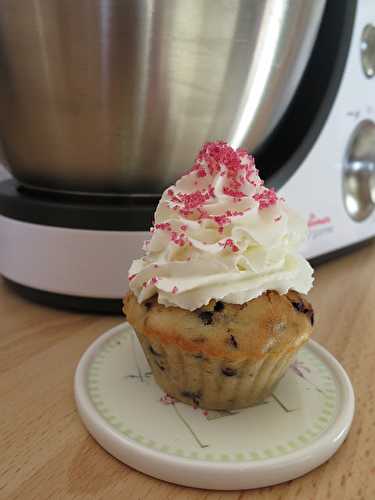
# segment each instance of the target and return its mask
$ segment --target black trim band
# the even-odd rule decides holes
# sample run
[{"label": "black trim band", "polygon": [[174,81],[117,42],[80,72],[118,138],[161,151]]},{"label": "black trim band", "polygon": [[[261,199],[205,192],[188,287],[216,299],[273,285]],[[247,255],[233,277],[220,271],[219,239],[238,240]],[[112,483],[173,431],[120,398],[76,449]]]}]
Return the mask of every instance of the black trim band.
[{"label": "black trim band", "polygon": [[353,30],[357,9],[357,0],[328,0],[324,11],[322,22],[310,60],[293,99],[286,113],[265,145],[255,154],[258,167],[267,184],[278,189],[286,183],[304,161],[318,138],[332,108],[341,83],[352,41]]},{"label": "black trim band", "polygon": [[361,248],[369,245],[375,241],[375,235],[370,237],[366,239],[330,252],[311,259],[309,259],[310,264],[315,267],[329,261],[346,255],[352,252]]},{"label": "black trim band", "polygon": [[13,290],[22,297],[27,300],[58,309],[70,310],[91,313],[117,315],[122,316],[122,299],[105,299],[81,297],[49,292],[29,287],[15,282],[7,278],[3,277],[6,284]]},{"label": "black trim band", "polygon": [[9,218],[40,225],[69,228],[111,231],[149,231],[159,197],[146,197],[128,196],[114,197],[67,195],[58,195],[54,193],[34,193],[21,187],[13,178],[0,183],[0,214]]}]

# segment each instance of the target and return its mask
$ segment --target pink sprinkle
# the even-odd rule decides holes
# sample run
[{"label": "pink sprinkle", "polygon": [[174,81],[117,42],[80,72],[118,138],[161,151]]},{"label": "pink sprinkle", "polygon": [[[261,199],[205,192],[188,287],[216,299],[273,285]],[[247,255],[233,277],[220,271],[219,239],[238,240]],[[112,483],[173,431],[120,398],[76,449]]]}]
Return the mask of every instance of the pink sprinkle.
[{"label": "pink sprinkle", "polygon": [[186,231],[188,227],[188,226],[184,224],[185,225],[181,225],[180,228],[182,231]]},{"label": "pink sprinkle", "polygon": [[175,201],[181,204],[180,212],[182,215],[189,214],[195,209],[204,205],[210,198],[214,197],[213,188],[198,190],[192,193],[178,193],[175,197]]},{"label": "pink sprinkle", "polygon": [[191,170],[196,172],[197,176],[209,175],[213,176],[217,174],[225,178],[225,187],[228,191],[228,194],[232,193],[241,194],[240,196],[232,196],[237,199],[242,198],[244,193],[241,187],[245,186],[250,181],[250,177],[256,173],[254,162],[254,158],[244,149],[239,149],[235,150],[229,145],[223,141],[216,141],[207,143],[203,145],[197,156],[196,160]]},{"label": "pink sprinkle", "polygon": [[171,225],[170,227],[170,223],[166,222],[167,223],[160,223],[155,225],[155,229],[164,230],[168,230],[169,232]]},{"label": "pink sprinkle", "polygon": [[280,216],[279,216],[275,218],[274,219],[275,222],[277,222],[281,220],[282,218],[281,214]]},{"label": "pink sprinkle", "polygon": [[224,194],[225,194],[234,198],[238,199],[238,198],[240,199],[246,196],[246,194],[241,191],[232,189],[228,187],[224,187],[223,190]]},{"label": "pink sprinkle", "polygon": [[228,238],[225,242],[226,243],[219,243],[224,249],[228,247],[232,249],[233,252],[235,252],[239,251],[239,247],[234,243],[232,239]]},{"label": "pink sprinkle", "polygon": [[187,243],[186,239],[186,235],[183,233],[179,235],[178,235],[176,231],[172,231],[171,233],[171,237],[170,237],[172,242],[181,247],[185,245]]},{"label": "pink sprinkle", "polygon": [[229,217],[225,215],[222,215],[218,216],[214,216],[214,221],[220,226],[222,226],[231,222]]},{"label": "pink sprinkle", "polygon": [[173,397],[167,394],[164,395],[164,396],[160,398],[160,402],[165,405],[172,405],[177,401]]},{"label": "pink sprinkle", "polygon": [[131,274],[133,275],[129,275],[128,278],[129,282],[133,280],[137,275],[138,274]]},{"label": "pink sprinkle", "polygon": [[261,192],[254,195],[253,196],[254,200],[259,202],[259,209],[264,209],[276,204],[278,199],[277,195],[273,189],[269,189],[265,188]]},{"label": "pink sprinkle", "polygon": [[206,409],[203,413],[204,416],[208,416],[208,412]]},{"label": "pink sprinkle", "polygon": [[152,284],[156,284],[159,280],[159,278],[155,276],[151,278],[151,282]]},{"label": "pink sprinkle", "polygon": [[171,197],[174,196],[174,193],[172,189],[168,189],[167,194],[167,195]]},{"label": "pink sprinkle", "polygon": [[177,286],[174,286],[172,290],[173,295],[174,294],[178,292],[178,290]]}]

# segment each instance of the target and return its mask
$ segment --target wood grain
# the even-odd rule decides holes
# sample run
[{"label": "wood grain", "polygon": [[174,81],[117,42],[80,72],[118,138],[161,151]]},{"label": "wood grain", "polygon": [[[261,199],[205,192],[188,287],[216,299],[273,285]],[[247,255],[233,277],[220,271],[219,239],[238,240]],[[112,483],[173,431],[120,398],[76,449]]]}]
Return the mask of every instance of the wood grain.
[{"label": "wood grain", "polygon": [[120,317],[107,317],[54,310],[24,301],[0,281],[0,498],[16,500],[73,499],[115,499],[232,500],[260,498],[266,500],[318,499],[369,500],[375,497],[375,243],[347,256],[320,266],[316,272],[316,282],[311,298],[317,312],[315,339],[330,350],[345,367],[353,383],[356,396],[356,410],[354,422],[348,438],[336,455],[325,464],[303,477],[284,484],[258,490],[238,492],[211,492],[181,487],[156,480],[129,468],[110,456],[88,435],[76,412],[73,396],[73,379],[75,368],[81,355],[94,339],[107,329],[122,321]]}]

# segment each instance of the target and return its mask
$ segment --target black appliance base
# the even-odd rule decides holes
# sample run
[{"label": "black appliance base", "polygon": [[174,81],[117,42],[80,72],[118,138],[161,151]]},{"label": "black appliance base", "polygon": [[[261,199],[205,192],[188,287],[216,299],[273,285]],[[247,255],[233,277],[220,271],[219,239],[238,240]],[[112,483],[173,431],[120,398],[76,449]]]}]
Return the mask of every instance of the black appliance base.
[{"label": "black appliance base", "polygon": [[89,313],[115,315],[122,316],[122,299],[108,299],[81,297],[61,294],[40,290],[19,284],[7,278],[3,277],[8,287],[25,299],[39,304],[58,309],[77,311],[85,313]]}]

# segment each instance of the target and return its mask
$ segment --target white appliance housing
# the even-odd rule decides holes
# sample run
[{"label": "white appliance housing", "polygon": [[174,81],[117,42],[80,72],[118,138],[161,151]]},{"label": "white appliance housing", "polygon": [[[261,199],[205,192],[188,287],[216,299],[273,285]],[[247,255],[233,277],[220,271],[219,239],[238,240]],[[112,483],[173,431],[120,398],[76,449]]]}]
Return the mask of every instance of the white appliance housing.
[{"label": "white appliance housing", "polygon": [[[375,171],[368,187],[372,198],[372,211],[364,220],[357,222],[350,217],[344,202],[345,196],[344,171],[354,135],[360,134],[362,124],[373,123],[375,136],[375,77],[369,78],[365,75],[361,60],[362,38],[365,27],[371,25],[375,28],[375,3],[371,0],[364,0],[359,2],[352,36],[352,40],[341,84],[328,118],[316,142],[303,162],[295,173],[279,191],[287,200],[289,205],[296,208],[309,219],[310,236],[303,253],[310,259],[336,251],[365,240],[375,235]],[[373,62],[375,71],[375,45],[373,45]],[[371,145],[375,148],[375,142]],[[373,153],[375,159],[375,149]]]}]

